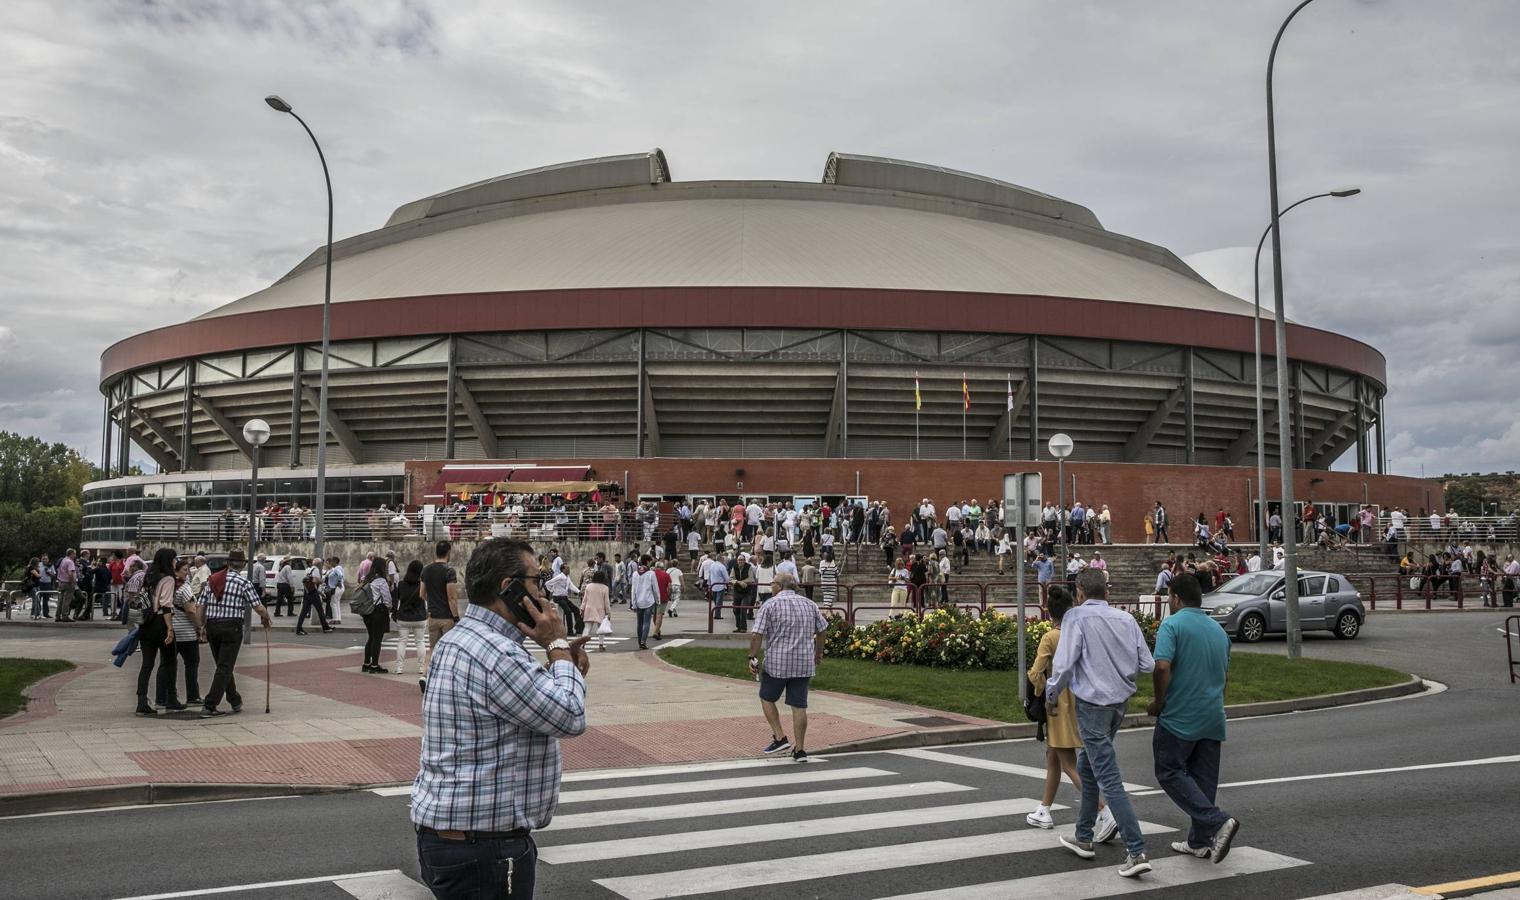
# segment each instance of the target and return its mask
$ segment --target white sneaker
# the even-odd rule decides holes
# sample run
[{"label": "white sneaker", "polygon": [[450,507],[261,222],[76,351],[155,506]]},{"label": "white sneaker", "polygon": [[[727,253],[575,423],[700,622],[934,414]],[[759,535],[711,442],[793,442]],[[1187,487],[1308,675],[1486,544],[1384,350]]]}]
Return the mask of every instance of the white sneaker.
[{"label": "white sneaker", "polygon": [[1177,853],[1191,856],[1201,859],[1208,859],[1211,855],[1211,847],[1208,846],[1195,848],[1190,846],[1186,841],[1175,841],[1170,844],[1172,850]]},{"label": "white sneaker", "polygon": [[1046,829],[1052,829],[1054,824],[1052,816],[1047,808],[1038,808],[1026,816],[1026,821],[1028,825],[1039,828]]},{"label": "white sneaker", "polygon": [[1127,855],[1125,863],[1119,867],[1118,874],[1124,877],[1137,877],[1152,871],[1152,867],[1144,853],[1137,855]]},{"label": "white sneaker", "polygon": [[1106,806],[1099,813],[1095,821],[1093,843],[1105,843],[1112,840],[1118,832],[1119,828],[1118,823]]}]

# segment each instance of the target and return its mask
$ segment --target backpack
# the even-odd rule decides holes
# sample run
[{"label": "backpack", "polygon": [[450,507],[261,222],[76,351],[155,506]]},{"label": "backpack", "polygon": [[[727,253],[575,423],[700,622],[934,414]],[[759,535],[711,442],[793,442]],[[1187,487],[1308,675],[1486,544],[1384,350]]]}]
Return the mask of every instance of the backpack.
[{"label": "backpack", "polygon": [[350,602],[351,609],[356,615],[365,616],[373,613],[378,603],[369,581],[356,590]]}]

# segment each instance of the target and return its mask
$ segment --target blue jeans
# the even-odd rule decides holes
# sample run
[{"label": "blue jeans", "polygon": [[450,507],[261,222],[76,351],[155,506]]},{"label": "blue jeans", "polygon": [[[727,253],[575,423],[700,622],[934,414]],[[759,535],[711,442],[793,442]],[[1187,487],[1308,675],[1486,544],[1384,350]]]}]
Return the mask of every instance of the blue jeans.
[{"label": "blue jeans", "polygon": [[531,834],[520,837],[455,841],[420,831],[417,838],[420,872],[423,882],[439,900],[530,900],[534,896],[537,851]]},{"label": "blue jeans", "polygon": [[1209,846],[1215,833],[1230,816],[1215,805],[1220,766],[1221,742],[1213,740],[1185,741],[1158,724],[1154,730],[1153,745],[1156,775],[1161,787],[1179,808],[1191,818],[1188,845],[1197,848]]},{"label": "blue jeans", "polygon": [[637,628],[637,640],[640,645],[647,643],[654,612],[654,607],[646,608],[635,608]]},{"label": "blue jeans", "polygon": [[1125,703],[1108,706],[1091,704],[1076,697],[1077,724],[1083,745],[1077,752],[1077,769],[1081,784],[1081,804],[1076,826],[1076,839],[1091,842],[1097,815],[1100,789],[1108,809],[1117,822],[1128,852],[1132,855],[1145,854],[1145,843],[1135,814],[1125,791],[1112,741],[1125,715]]},{"label": "blue jeans", "polygon": [[711,603],[714,619],[722,619],[721,615],[724,597],[726,593],[726,589],[714,590],[711,593]]}]

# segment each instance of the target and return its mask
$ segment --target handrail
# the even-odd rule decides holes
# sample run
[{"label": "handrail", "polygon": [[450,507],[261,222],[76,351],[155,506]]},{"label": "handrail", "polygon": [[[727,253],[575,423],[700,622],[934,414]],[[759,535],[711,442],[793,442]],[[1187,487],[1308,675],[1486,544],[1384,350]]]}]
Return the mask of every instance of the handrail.
[{"label": "handrail", "polygon": [[1520,641],[1520,614],[1508,616],[1505,620],[1504,628],[1510,680],[1512,684],[1520,680],[1520,658],[1517,658],[1516,643]]}]

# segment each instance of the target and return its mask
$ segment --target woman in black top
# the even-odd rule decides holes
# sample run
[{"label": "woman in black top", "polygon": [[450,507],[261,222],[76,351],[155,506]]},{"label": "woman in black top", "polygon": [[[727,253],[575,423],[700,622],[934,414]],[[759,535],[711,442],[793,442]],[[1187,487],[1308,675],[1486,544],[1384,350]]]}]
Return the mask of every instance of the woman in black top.
[{"label": "woman in black top", "polygon": [[166,697],[175,676],[176,658],[172,652],[173,636],[170,621],[176,584],[174,571],[177,554],[173,548],[164,547],[157,550],[144,583],[144,601],[143,620],[137,631],[142,662],[137,681],[137,716],[156,716],[156,709],[149,703],[147,690],[151,672],[162,656],[157,685],[158,693]]},{"label": "woman in black top", "polygon": [[398,586],[395,597],[395,621],[398,632],[398,639],[395,674],[404,674],[408,636],[413,640],[420,675],[425,674],[421,668],[427,640],[427,628],[428,612],[426,604],[421,595],[421,579],[423,568],[421,561],[413,560],[409,564]]}]

